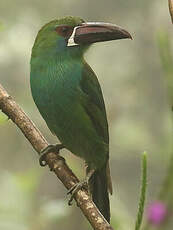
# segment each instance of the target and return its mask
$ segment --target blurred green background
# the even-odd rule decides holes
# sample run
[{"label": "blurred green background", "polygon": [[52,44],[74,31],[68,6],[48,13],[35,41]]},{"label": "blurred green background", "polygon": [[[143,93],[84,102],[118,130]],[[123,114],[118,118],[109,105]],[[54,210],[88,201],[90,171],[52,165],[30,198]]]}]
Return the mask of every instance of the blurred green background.
[{"label": "blurred green background", "polygon": [[[106,105],[110,131],[110,158],[114,192],[111,199],[112,224],[117,230],[133,229],[137,210],[140,186],[140,160],[142,151],[147,151],[149,164],[148,187],[148,195],[147,204],[157,196],[165,174],[172,148],[172,120],[170,107],[171,103],[168,91],[166,76],[173,76],[173,71],[166,74],[165,68],[171,69],[172,63],[166,63],[166,67],[160,51],[170,39],[173,33],[173,28],[168,11],[167,1],[149,0],[142,1],[134,0],[83,1],[77,0],[54,0],[44,1],[0,0],[0,82],[20,105],[43,133],[50,143],[56,143],[56,139],[50,132],[35,106],[31,96],[29,80],[31,49],[37,33],[41,26],[53,19],[69,15],[79,16],[88,21],[101,21],[115,23],[126,29],[132,34],[133,40],[121,40],[93,45],[86,55],[86,59],[96,73],[98,77],[103,90]],[[39,167],[38,158],[36,153],[15,125],[0,112],[0,230],[18,230],[71,229],[90,229],[89,225],[75,204],[70,208],[67,204],[66,190],[53,174],[46,168]],[[69,165],[81,179],[84,175],[84,163],[68,152],[63,150],[64,155]],[[168,47],[168,52],[172,48]]]}]

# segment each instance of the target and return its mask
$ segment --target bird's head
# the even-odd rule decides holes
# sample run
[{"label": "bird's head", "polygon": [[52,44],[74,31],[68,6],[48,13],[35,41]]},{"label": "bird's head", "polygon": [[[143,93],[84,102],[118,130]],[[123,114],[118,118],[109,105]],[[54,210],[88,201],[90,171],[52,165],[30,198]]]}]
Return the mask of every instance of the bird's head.
[{"label": "bird's head", "polygon": [[78,17],[73,17],[69,16],[61,19],[51,21],[42,27],[38,33],[33,48],[32,52],[32,56],[43,55],[47,56],[47,55],[55,53],[59,54],[66,52],[75,53],[77,52],[82,54],[90,45],[97,42],[114,40],[119,39],[131,38],[131,35],[125,30],[118,26],[109,23],[91,22],[86,22],[82,19]]}]

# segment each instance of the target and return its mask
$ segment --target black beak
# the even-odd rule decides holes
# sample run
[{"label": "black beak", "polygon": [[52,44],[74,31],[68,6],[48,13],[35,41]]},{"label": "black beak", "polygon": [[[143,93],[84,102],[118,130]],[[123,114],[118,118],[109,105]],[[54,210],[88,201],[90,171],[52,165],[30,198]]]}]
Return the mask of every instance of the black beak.
[{"label": "black beak", "polygon": [[75,28],[74,38],[74,42],[77,44],[91,44],[97,42],[107,41],[121,39],[132,39],[130,33],[120,27],[119,26],[108,23],[102,23],[92,22],[90,23],[83,23],[79,26]]}]

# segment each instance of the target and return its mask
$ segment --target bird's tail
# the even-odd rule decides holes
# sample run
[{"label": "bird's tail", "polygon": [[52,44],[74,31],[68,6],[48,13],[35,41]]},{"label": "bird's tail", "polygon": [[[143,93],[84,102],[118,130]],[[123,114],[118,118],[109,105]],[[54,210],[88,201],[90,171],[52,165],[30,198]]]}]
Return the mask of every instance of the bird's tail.
[{"label": "bird's tail", "polygon": [[109,164],[107,163],[104,167],[100,169],[95,171],[89,181],[89,186],[92,197],[93,202],[95,203],[97,207],[108,222],[110,223],[110,210],[109,195],[109,191],[112,195],[112,188],[110,175]]}]

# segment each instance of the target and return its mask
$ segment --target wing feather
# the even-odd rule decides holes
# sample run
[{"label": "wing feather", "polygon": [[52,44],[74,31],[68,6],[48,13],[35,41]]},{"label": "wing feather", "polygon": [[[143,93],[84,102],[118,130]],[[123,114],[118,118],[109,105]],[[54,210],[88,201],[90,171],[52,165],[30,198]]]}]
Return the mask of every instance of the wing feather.
[{"label": "wing feather", "polygon": [[85,99],[83,104],[84,108],[90,119],[98,134],[104,141],[104,142],[108,144],[109,142],[108,124],[107,119],[104,101],[102,91],[99,83],[97,78],[95,74],[89,65],[85,62],[84,67],[84,69],[82,75],[82,79],[80,83],[80,88],[85,95]]}]

